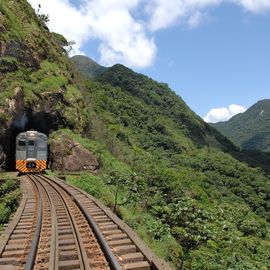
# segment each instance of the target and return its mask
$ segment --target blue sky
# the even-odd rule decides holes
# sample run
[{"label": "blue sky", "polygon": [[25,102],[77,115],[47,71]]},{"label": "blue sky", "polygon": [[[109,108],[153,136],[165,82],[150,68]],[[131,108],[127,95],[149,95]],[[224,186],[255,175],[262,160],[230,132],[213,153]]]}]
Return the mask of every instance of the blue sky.
[{"label": "blue sky", "polygon": [[28,0],[34,7],[40,2],[43,13],[48,13],[51,19],[50,28],[65,35],[68,39],[76,41],[75,53],[83,53],[100,63],[109,66],[119,62],[158,81],[166,82],[195,112],[203,118],[209,111],[207,121],[224,121],[236,113],[241,112],[261,99],[269,98],[270,82],[270,0],[170,0],[128,0],[83,0],[79,1],[57,0]]},{"label": "blue sky", "polygon": [[156,41],[158,48],[158,55],[153,66],[144,70],[145,73],[158,80],[165,81],[183,98],[192,109],[202,117],[206,115],[211,108],[227,107],[231,104],[239,104],[245,107],[249,107],[259,100],[266,98],[270,98],[270,16],[267,14],[261,16],[255,15],[245,12],[237,6],[231,5],[223,5],[211,11],[213,17],[212,21],[203,24],[193,29],[188,28],[180,25],[159,32],[156,36]]}]

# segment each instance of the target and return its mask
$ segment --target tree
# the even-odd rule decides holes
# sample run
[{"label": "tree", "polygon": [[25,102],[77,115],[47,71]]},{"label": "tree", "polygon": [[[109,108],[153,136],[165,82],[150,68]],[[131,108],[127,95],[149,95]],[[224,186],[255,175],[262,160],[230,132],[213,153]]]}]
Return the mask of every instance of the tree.
[{"label": "tree", "polygon": [[41,13],[41,6],[40,4],[38,5],[37,16],[42,25],[47,28],[47,23],[50,21],[49,16],[50,15]]},{"label": "tree", "polygon": [[125,201],[121,203],[119,201],[119,191],[120,193],[121,189],[124,189],[127,183],[127,179],[125,175],[124,174],[117,171],[111,171],[109,174],[109,184],[114,185],[115,187],[114,195],[114,199],[113,212],[116,213],[117,207],[117,206],[121,204],[122,205],[126,203],[126,201]]}]

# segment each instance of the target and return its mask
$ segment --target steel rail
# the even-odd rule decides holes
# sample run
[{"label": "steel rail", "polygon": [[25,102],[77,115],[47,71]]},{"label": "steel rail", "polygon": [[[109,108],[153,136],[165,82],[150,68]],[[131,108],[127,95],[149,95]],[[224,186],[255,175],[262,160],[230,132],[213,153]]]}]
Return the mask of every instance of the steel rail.
[{"label": "steel rail", "polygon": [[[78,255],[80,259],[79,260],[81,264],[81,269],[90,270],[90,268],[88,260],[87,255],[84,250],[81,244],[83,244],[83,242],[80,236],[80,234],[77,227],[76,222],[74,219],[73,215],[70,213],[68,205],[65,198],[64,197],[59,190],[50,183],[50,181],[46,180],[45,180],[47,184],[49,184],[55,191],[61,199],[65,208],[66,208],[66,211],[72,225],[72,228],[74,232],[74,239],[75,239],[78,250]],[[36,177],[35,175],[36,180],[42,185],[38,179],[37,180],[38,177],[42,179],[42,177],[41,175],[37,175]],[[55,182],[52,183],[56,184]],[[57,185],[58,187],[60,186],[58,185]]]},{"label": "steel rail", "polygon": [[[57,269],[59,261],[58,260],[58,255],[59,257],[58,250],[58,232],[56,212],[55,206],[52,202],[52,200],[50,196],[49,197],[51,203],[52,219],[52,236],[51,240],[55,239],[54,243],[51,244],[50,254],[54,254],[53,258],[50,257],[50,265],[49,269]],[[46,188],[45,191],[47,192]]]},{"label": "steel rail", "polygon": [[74,197],[69,193],[73,198],[76,203],[80,209],[83,213],[86,219],[90,225],[94,233],[109,264],[112,270],[121,270],[121,268],[117,260],[111,250],[107,242],[103,236],[97,225],[84,206],[82,205],[81,204],[78,199]]},{"label": "steel rail", "polygon": [[33,182],[36,187],[38,191],[39,197],[39,207],[37,221],[34,237],[32,241],[31,249],[30,249],[28,258],[24,268],[24,270],[33,270],[34,268],[35,261],[38,247],[41,230],[42,222],[42,217],[43,203],[42,196],[41,192],[39,188],[36,184],[35,182],[30,175],[27,175],[29,179]]},{"label": "steel rail", "polygon": [[49,178],[48,177],[39,175],[41,178],[48,182],[52,182],[54,183],[63,189],[68,194],[72,197],[76,204],[82,212],[84,215],[87,221],[91,227],[94,233],[95,237],[96,237],[105,256],[112,270],[121,270],[121,268],[117,260],[111,250],[111,249],[108,244],[94,220],[88,212],[86,208],[82,205],[78,199],[74,197],[68,189]]},{"label": "steel rail", "polygon": [[39,183],[40,185],[47,197],[49,202],[50,202],[51,212],[51,227],[52,225],[51,232],[51,244],[50,248],[49,265],[49,269],[57,269],[58,267],[58,239],[57,220],[55,206],[53,203],[52,199],[45,187],[41,184],[39,180],[35,177],[35,178]]}]

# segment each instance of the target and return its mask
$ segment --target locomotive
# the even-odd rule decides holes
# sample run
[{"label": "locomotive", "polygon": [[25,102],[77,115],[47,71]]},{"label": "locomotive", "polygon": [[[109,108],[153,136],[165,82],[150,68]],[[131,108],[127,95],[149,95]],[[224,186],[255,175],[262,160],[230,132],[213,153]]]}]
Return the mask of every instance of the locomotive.
[{"label": "locomotive", "polygon": [[48,139],[46,135],[42,133],[35,131],[30,130],[25,132],[19,133],[16,138],[16,169],[22,173],[39,173],[45,170],[47,166],[47,154],[48,150],[47,143]]}]

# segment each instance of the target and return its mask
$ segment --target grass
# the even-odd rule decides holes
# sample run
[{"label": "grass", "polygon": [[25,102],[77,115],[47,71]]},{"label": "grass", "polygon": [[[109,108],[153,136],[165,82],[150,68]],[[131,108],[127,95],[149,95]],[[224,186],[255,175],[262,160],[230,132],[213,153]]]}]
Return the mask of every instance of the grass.
[{"label": "grass", "polygon": [[[64,129],[55,132],[50,136],[50,140],[54,140],[57,139],[63,135],[69,135],[74,140],[79,143],[87,149],[93,152],[101,164],[101,168],[98,175],[94,175],[89,172],[83,172],[79,174],[65,174],[67,182],[85,191],[101,201],[107,206],[113,209],[116,189],[115,183],[110,182],[110,174],[115,171],[119,175],[124,175],[131,171],[128,165],[115,158],[111,153],[107,151],[104,145],[96,141],[83,138],[79,135],[75,134],[69,130]],[[169,232],[168,228],[159,222],[144,209],[141,204],[136,204],[129,202],[127,196],[128,194],[126,188],[121,188],[118,197],[119,204],[117,208],[117,213],[120,218],[136,231],[136,232],[155,253],[162,258],[172,261],[183,253],[182,249]],[[52,174],[50,171],[48,174]]]},{"label": "grass", "polygon": [[16,179],[8,174],[4,173],[1,173],[0,176],[1,181],[0,192],[0,228],[2,228],[4,224],[8,222],[9,220],[10,215],[14,212],[15,212],[19,204],[21,197],[21,192],[19,188],[19,183],[18,179]]},{"label": "grass", "polygon": [[[263,249],[263,245],[269,245],[269,225],[264,218],[264,211],[259,216],[255,214],[247,203],[260,206],[262,199],[262,192],[258,196],[254,191],[258,188],[263,192],[263,187],[268,188],[264,177],[254,179],[260,172],[254,168],[246,172],[246,165],[235,161],[228,154],[220,153],[216,150],[206,148],[195,150],[189,155],[184,154],[174,161],[175,166],[168,168],[165,161],[159,162],[150,155],[148,157],[143,149],[134,149],[129,152],[130,157],[129,161],[110,152],[106,141],[101,142],[82,137],[67,129],[53,132],[51,140],[67,135],[93,153],[101,164],[98,176],[87,172],[76,175],[66,175],[67,181],[91,194],[113,210],[117,188],[118,194],[116,214],[133,229],[157,255],[174,265],[177,269],[181,269],[181,260],[187,269],[209,269],[202,266],[211,265],[206,258],[212,256],[214,260],[212,269],[224,260],[229,265],[232,256],[225,252],[234,244],[235,251],[241,255],[245,254],[245,260],[254,265],[256,260],[252,257],[246,259],[253,254],[253,249],[246,246],[246,242],[258,241],[262,267],[266,264],[266,258],[270,253]],[[131,161],[135,159],[131,152],[137,152],[136,168],[133,172]],[[248,185],[250,181],[255,188],[251,189]],[[247,249],[243,254],[242,249]]]},{"label": "grass", "polygon": [[[183,253],[182,249],[166,228],[166,226],[156,221],[154,217],[147,213],[141,206],[137,205],[135,206],[128,203],[128,204],[117,207],[117,212],[118,216],[132,228],[159,257],[168,259],[172,262],[176,256],[177,257]],[[97,176],[87,172],[85,172],[78,175],[66,175],[67,182],[85,191],[98,199],[111,209],[113,208],[115,187],[106,183],[105,174],[101,173],[102,174]],[[122,191],[120,195],[120,200],[125,197],[125,193]]]}]

